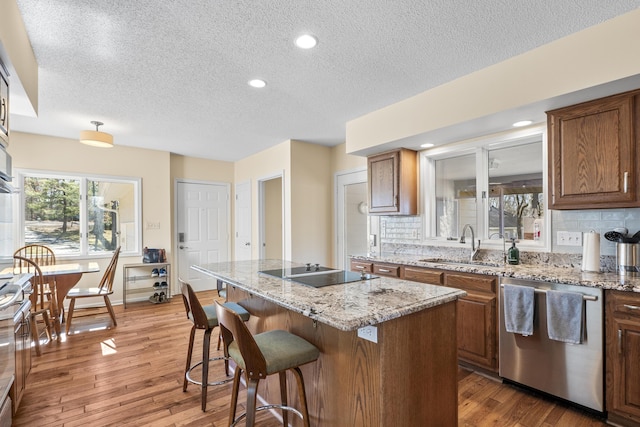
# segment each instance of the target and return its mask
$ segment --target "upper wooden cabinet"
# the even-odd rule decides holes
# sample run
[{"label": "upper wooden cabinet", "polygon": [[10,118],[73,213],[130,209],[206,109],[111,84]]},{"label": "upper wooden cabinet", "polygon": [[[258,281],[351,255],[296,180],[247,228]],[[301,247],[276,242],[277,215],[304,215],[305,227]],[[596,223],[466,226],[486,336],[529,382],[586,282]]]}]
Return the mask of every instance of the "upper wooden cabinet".
[{"label": "upper wooden cabinet", "polygon": [[398,215],[417,215],[417,154],[414,150],[400,149],[368,157],[368,187],[369,214]]},{"label": "upper wooden cabinet", "polygon": [[575,209],[611,207],[612,208],[640,206],[640,178],[636,168],[639,157],[640,128],[637,124],[640,119],[640,89],[548,112],[549,205],[551,209]]}]

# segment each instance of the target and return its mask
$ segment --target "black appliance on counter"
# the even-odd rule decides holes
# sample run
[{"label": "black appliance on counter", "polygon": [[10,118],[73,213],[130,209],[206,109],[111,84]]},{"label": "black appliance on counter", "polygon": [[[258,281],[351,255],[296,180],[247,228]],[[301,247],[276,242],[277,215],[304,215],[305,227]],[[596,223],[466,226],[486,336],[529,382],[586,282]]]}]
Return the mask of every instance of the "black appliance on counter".
[{"label": "black appliance on counter", "polygon": [[317,288],[339,284],[343,284],[379,278],[378,277],[367,273],[362,273],[332,269],[327,267],[323,267],[318,264],[313,265],[307,264],[306,266],[276,269],[259,271],[259,273],[282,279],[290,280],[304,285]]}]

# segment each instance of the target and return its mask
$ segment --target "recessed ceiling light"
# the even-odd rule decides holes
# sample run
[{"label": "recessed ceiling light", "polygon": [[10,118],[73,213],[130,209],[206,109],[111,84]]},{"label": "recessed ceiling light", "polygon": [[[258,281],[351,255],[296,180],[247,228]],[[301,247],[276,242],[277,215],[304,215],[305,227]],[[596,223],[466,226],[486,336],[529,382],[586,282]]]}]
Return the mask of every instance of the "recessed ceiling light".
[{"label": "recessed ceiling light", "polygon": [[266,82],[264,80],[258,79],[253,79],[248,82],[248,84],[251,86],[255,88],[263,88],[266,86]]},{"label": "recessed ceiling light", "polygon": [[434,146],[434,144],[432,143],[425,143],[420,145],[422,146],[420,147],[425,148],[430,148]]},{"label": "recessed ceiling light", "polygon": [[532,122],[531,120],[522,120],[524,121],[520,121],[513,123],[512,127],[522,127],[527,126],[533,123]]},{"label": "recessed ceiling light", "polygon": [[311,35],[307,34],[304,34],[295,39],[295,45],[302,49],[310,49],[316,46],[317,44],[317,38]]}]

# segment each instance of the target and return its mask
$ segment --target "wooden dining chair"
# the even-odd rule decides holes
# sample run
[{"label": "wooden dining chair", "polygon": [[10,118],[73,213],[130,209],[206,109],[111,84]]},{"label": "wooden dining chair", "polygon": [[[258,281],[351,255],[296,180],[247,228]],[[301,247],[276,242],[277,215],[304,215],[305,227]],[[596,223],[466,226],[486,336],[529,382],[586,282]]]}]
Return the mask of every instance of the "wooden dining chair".
[{"label": "wooden dining chair", "polygon": [[[41,356],[40,341],[40,336],[37,325],[37,316],[42,315],[47,336],[50,342],[52,340],[53,332],[60,330],[59,326],[54,326],[58,319],[56,315],[57,309],[55,306],[57,299],[55,293],[55,287],[49,288],[45,282],[41,271],[38,265],[33,260],[15,255],[14,272],[16,274],[30,273],[34,276],[30,280],[33,290],[30,296],[31,303],[30,318],[32,338],[34,342],[37,356]],[[58,332],[57,336],[58,342],[60,339],[60,335]],[[48,292],[53,295],[47,295]]]},{"label": "wooden dining chair", "polygon": [[56,264],[56,259],[55,254],[52,249],[47,246],[39,244],[29,244],[18,249],[14,252],[14,256],[18,256],[29,259],[35,262],[38,266],[51,265]]},{"label": "wooden dining chair", "polygon": [[75,303],[78,298],[103,297],[107,309],[112,320],[113,326],[117,326],[115,314],[108,295],[113,294],[113,285],[115,274],[117,264],[121,247],[118,247],[115,251],[109,264],[98,286],[89,288],[79,288],[75,287],[69,291],[66,298],[70,300],[69,310],[66,322],[66,333],[69,334],[75,307]]}]

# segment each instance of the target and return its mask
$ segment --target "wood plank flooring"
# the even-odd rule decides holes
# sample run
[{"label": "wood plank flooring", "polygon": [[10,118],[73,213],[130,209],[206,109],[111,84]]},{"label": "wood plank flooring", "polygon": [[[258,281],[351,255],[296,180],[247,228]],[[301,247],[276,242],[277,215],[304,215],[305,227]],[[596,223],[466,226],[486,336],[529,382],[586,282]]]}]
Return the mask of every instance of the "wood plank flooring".
[{"label": "wood plank flooring", "polygon": [[[226,426],[231,384],[209,388],[207,412],[200,411],[200,387],[190,384],[186,393],[182,393],[182,380],[190,327],[179,295],[166,304],[131,303],[125,311],[121,306],[115,307],[118,323],[117,328],[105,329],[111,323],[105,309],[96,314],[94,310],[78,311],[71,334],[60,343],[53,342],[42,346],[43,354],[39,357],[33,356],[33,367],[27,383],[27,388],[13,426]],[[515,426],[519,427],[602,426],[606,424],[590,415],[561,403],[538,396],[460,368],[458,376],[459,392],[459,426]],[[264,410],[258,417],[260,427],[281,426],[281,422]],[[204,292],[198,294],[203,304],[213,300],[214,292]],[[194,346],[194,359],[201,353],[201,332]],[[213,364],[211,371],[222,379],[222,368]],[[241,387],[240,404],[245,402],[244,387]],[[238,414],[245,409],[239,405]]]}]

